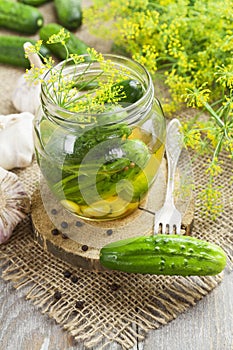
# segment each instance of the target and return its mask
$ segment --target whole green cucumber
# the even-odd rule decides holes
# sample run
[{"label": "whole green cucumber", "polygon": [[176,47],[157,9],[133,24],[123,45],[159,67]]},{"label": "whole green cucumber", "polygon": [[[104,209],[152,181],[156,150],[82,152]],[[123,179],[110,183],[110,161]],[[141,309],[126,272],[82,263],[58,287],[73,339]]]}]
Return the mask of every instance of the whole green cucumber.
[{"label": "whole green cucumber", "polygon": [[87,50],[88,46],[75,35],[66,29],[60,25],[55,23],[49,23],[41,28],[39,32],[40,38],[45,43],[43,44],[48,45],[49,49],[59,58],[63,60],[66,58],[66,51],[63,45],[59,43],[51,44],[47,44],[48,39],[54,34],[56,34],[63,28],[64,28],[65,32],[69,32],[70,36],[66,43],[66,45],[70,54],[79,54],[77,55],[87,54]]},{"label": "whole green cucumber", "polygon": [[109,244],[103,247],[100,252],[100,261],[102,265],[110,269],[133,273],[165,275],[180,275],[184,276],[195,275],[215,275],[221,272],[224,268],[226,264],[226,256],[223,250],[217,245],[193,237],[178,235],[162,235],[143,236],[122,240]]},{"label": "whole green cucumber", "polygon": [[[132,79],[126,79],[112,85],[111,90],[117,92],[117,98],[119,95],[118,103],[124,106],[135,102],[139,100],[143,95],[143,91],[142,86],[139,81]],[[93,81],[89,83],[87,82],[79,82],[73,86],[77,87],[80,91],[83,90],[89,90],[96,89],[100,86],[99,85],[97,81]]]},{"label": "whole green cucumber", "polygon": [[74,30],[80,27],[82,23],[82,15],[81,0],[54,0],[54,3],[57,16],[58,22],[66,28],[70,30]]},{"label": "whole green cucumber", "polygon": [[[30,66],[29,60],[25,57],[25,52],[23,46],[25,42],[31,42],[34,46],[36,42],[36,40],[27,38],[28,37],[16,36],[12,36],[14,35],[10,36],[0,36],[0,63],[10,64],[16,66],[24,67],[25,68],[29,68]],[[50,52],[46,46],[42,45],[40,51],[41,54],[45,57],[49,56]]]},{"label": "whole green cucumber", "polygon": [[35,6],[36,7],[41,5],[47,2],[52,1],[50,0],[19,0],[17,1],[31,6]]},{"label": "whole green cucumber", "polygon": [[10,0],[0,0],[0,26],[9,29],[14,30],[18,32],[28,34],[32,34],[36,33],[38,29],[42,27],[44,20],[42,15],[39,10],[34,7],[30,6]]},{"label": "whole green cucumber", "polygon": [[112,89],[118,89],[119,94],[123,92],[123,96],[122,99],[119,101],[122,105],[122,101],[123,103],[133,103],[139,100],[143,95],[143,91],[142,86],[139,81],[132,79],[127,79],[125,80],[120,81],[122,82],[117,83],[112,86]]}]

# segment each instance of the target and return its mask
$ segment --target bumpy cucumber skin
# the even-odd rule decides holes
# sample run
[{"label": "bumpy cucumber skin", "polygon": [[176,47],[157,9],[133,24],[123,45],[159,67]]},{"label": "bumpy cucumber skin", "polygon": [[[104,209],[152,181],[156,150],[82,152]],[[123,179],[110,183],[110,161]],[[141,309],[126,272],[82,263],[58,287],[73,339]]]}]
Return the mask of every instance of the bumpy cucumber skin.
[{"label": "bumpy cucumber skin", "polygon": [[47,2],[52,1],[50,0],[19,0],[17,1],[31,6],[35,6],[36,7],[41,5]]},{"label": "bumpy cucumber skin", "polygon": [[[67,41],[66,43],[68,50],[70,54],[79,54],[77,55],[87,54],[87,50],[88,46],[75,35],[60,25],[55,23],[49,23],[41,28],[39,32],[40,38],[44,43],[45,44],[51,35],[56,34],[63,28],[64,28],[65,32],[69,32],[70,33],[70,37]],[[54,55],[63,60],[66,58],[66,53],[67,55],[65,48],[59,43],[55,43],[57,44],[48,44],[49,49],[53,52]]]},{"label": "bumpy cucumber skin", "polygon": [[22,33],[29,34],[35,34],[38,29],[42,27],[44,20],[42,15],[39,10],[34,7],[10,0],[0,0],[0,27],[2,27]]},{"label": "bumpy cucumber skin", "polygon": [[[29,68],[30,66],[29,60],[25,57],[25,52],[23,46],[24,42],[30,42],[35,45],[36,41],[37,40],[30,39],[26,37],[16,36],[10,35],[12,36],[0,36],[0,63],[10,64],[16,66],[22,67],[25,68]],[[50,52],[49,51],[44,45],[42,45],[40,51],[41,54],[45,57],[45,56],[49,56]]]},{"label": "bumpy cucumber skin", "polygon": [[103,266],[109,269],[122,271],[130,273],[152,274],[161,275],[180,275],[184,276],[197,275],[215,275],[221,272],[224,268],[226,264],[226,256],[223,250],[217,245],[193,237],[178,235],[161,235],[143,236],[132,238],[108,244],[101,249],[100,254],[100,261]]},{"label": "bumpy cucumber skin", "polygon": [[120,103],[123,102],[123,104],[126,103],[133,103],[139,100],[143,95],[143,91],[142,86],[139,81],[138,81],[131,79],[127,79],[113,85],[113,89],[116,88],[118,88],[120,93],[121,92],[124,93],[123,99],[119,101]]},{"label": "bumpy cucumber skin", "polygon": [[70,30],[74,30],[80,27],[82,23],[82,14],[81,1],[79,0],[54,0],[55,9],[57,14],[58,22],[66,28]]}]

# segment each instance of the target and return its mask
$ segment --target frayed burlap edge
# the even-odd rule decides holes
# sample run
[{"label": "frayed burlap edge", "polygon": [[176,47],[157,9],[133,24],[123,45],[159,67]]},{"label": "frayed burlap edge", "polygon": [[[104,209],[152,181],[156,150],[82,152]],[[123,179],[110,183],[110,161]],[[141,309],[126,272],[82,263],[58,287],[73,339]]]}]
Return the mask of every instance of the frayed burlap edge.
[{"label": "frayed burlap edge", "polygon": [[[26,299],[31,301],[45,314],[54,319],[70,333],[76,341],[82,341],[87,348],[95,346],[99,349],[105,348],[109,343],[116,342],[121,345],[123,349],[128,349],[134,346],[138,340],[142,341],[148,331],[164,325],[195,304],[217,286],[221,281],[224,275],[199,277],[163,276],[155,276],[134,274],[85,271],[74,267],[58,259],[46,252],[33,240],[31,223],[29,217],[18,225],[13,236],[8,243],[0,246],[2,278],[8,281],[12,281],[15,288],[24,288]],[[224,161],[225,175],[218,180],[223,187],[224,209],[222,216],[214,223],[209,219],[200,217],[198,209],[196,211],[193,232],[194,236],[214,242],[222,246],[228,257],[228,261],[226,271],[232,269],[233,261],[233,234],[231,226],[233,190],[228,183],[232,170],[232,161],[225,156]],[[31,195],[37,186],[38,176],[38,166],[34,165],[25,171],[18,171],[19,178],[25,183],[26,190]],[[203,171],[203,165],[206,160],[202,159],[193,165],[196,184],[197,189],[205,186],[205,180],[202,175]],[[69,271],[70,277],[64,278],[64,271]]]}]

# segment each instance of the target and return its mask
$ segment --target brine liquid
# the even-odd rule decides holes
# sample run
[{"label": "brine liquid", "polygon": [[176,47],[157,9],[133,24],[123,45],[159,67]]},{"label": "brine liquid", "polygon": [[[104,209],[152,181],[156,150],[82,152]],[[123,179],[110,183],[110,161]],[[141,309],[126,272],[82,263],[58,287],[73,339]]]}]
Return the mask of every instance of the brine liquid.
[{"label": "brine liquid", "polygon": [[[145,197],[157,174],[164,152],[164,143],[157,140],[152,142],[151,135],[143,130],[143,131],[136,127],[130,136],[128,140],[141,140],[148,146],[149,152],[149,156],[148,160],[143,168],[139,167],[132,161],[120,170],[115,171],[96,171],[96,173],[92,173],[92,168],[87,165],[83,168],[80,165],[65,159],[63,163],[52,156],[48,156],[49,152],[47,152],[47,156],[37,153],[38,159],[42,173],[54,195],[59,199],[61,204],[69,211],[82,218],[101,221],[121,218],[129,214],[137,209],[140,203]],[[49,150],[49,142],[47,148]]]}]

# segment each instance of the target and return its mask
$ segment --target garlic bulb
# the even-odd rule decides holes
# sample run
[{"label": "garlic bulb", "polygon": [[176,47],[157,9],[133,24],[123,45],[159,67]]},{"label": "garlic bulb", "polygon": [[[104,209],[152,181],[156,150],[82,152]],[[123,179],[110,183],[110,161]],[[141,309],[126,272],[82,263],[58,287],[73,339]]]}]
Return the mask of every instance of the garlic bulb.
[{"label": "garlic bulb", "polygon": [[4,169],[0,167],[0,244],[8,240],[12,234],[14,229],[19,222],[23,219],[30,210],[30,201],[24,189],[22,183],[18,179],[17,175]]},{"label": "garlic bulb", "polygon": [[35,114],[40,105],[40,91],[41,89],[40,84],[34,85],[34,83],[30,82],[25,79],[24,75],[22,75],[19,79],[16,85],[16,87],[13,93],[12,100],[12,102],[17,111],[22,112],[29,112],[33,114]]},{"label": "garlic bulb", "polygon": [[[35,84],[35,82],[32,82],[25,79],[25,74],[23,74],[18,80],[12,96],[12,102],[15,108],[20,112],[29,112],[35,114],[40,105],[40,95],[41,87],[40,83]],[[30,62],[34,67],[41,68],[43,64],[39,56],[35,53],[30,53],[29,50],[32,45],[29,41],[24,44],[24,49],[28,56]]]},{"label": "garlic bulb", "polygon": [[16,167],[26,167],[31,164],[34,152],[33,127],[33,123],[34,115],[27,112],[18,114],[0,115],[0,167],[8,170],[12,169]]}]

